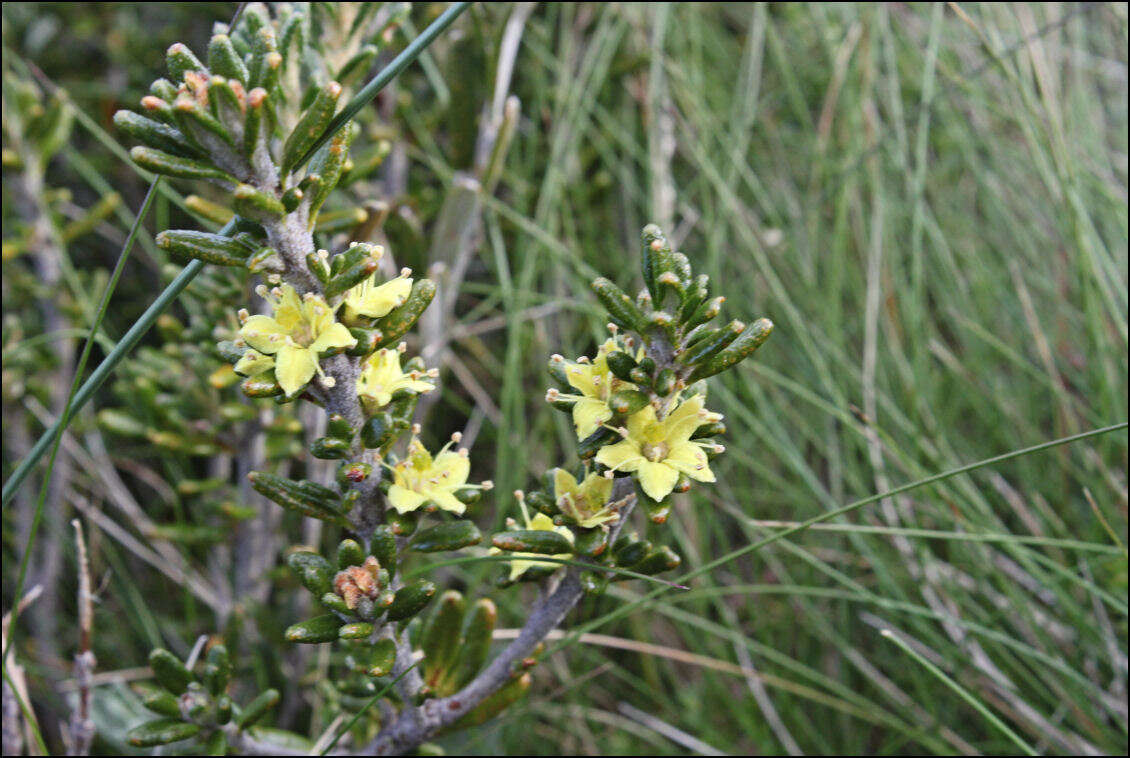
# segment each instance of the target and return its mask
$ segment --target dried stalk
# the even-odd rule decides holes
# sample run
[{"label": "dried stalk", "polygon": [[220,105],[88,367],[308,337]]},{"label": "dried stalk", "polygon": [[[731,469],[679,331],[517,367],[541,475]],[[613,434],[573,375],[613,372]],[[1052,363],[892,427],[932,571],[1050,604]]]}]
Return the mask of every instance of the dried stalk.
[{"label": "dried stalk", "polygon": [[79,648],[74,659],[74,676],[78,686],[78,701],[70,721],[70,749],[73,754],[88,755],[95,733],[95,726],[91,717],[92,681],[96,660],[91,648],[93,631],[93,594],[86,546],[81,523],[77,518],[71,522],[75,530],[76,556],[78,567],[78,590],[77,594],[79,629]]}]

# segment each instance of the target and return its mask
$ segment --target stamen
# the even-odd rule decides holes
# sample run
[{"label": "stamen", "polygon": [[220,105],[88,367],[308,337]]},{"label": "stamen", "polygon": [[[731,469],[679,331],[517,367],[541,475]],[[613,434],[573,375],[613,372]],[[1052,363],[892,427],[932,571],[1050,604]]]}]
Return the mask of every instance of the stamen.
[{"label": "stamen", "polygon": [[525,501],[525,494],[522,490],[518,489],[513,493],[519,504],[525,524],[529,527],[530,519]]}]

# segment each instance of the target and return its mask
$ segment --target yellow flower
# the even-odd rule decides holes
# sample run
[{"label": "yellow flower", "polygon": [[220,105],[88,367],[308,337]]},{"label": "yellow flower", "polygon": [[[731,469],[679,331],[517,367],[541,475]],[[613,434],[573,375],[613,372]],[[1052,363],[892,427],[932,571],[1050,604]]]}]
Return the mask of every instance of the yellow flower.
[{"label": "yellow flower", "polygon": [[566,362],[564,373],[569,384],[581,394],[577,395],[556,393],[555,397],[574,402],[572,413],[577,439],[582,440],[594,433],[602,425],[615,415],[608,405],[609,395],[618,390],[635,388],[634,384],[621,380],[611,373],[607,361],[608,353],[621,349],[615,339],[608,339],[599,349],[593,361]]},{"label": "yellow flower", "polygon": [[317,374],[322,374],[319,362],[319,353],[352,347],[357,343],[345,326],[335,320],[333,312],[321,297],[309,292],[301,299],[292,286],[285,285],[269,294],[265,289],[259,291],[273,306],[273,316],[255,315],[246,319],[239,333],[248,345],[263,355],[274,355],[274,368],[277,381],[287,395],[295,395]]},{"label": "yellow flower", "polygon": [[393,483],[388,492],[388,503],[401,514],[414,511],[430,502],[443,510],[462,515],[466,506],[453,493],[465,486],[470,469],[466,450],[451,451],[449,442],[434,458],[415,436],[409,444],[407,457],[392,467]]},{"label": "yellow flower", "polygon": [[378,285],[376,274],[346,292],[342,304],[344,308],[342,315],[344,320],[351,323],[356,322],[358,317],[381,318],[406,301],[411,291],[413,280],[402,271],[402,275]]},{"label": "yellow flower", "polygon": [[402,372],[400,361],[400,352],[395,349],[381,349],[368,356],[363,364],[356,386],[357,392],[368,413],[372,413],[391,402],[393,395],[403,389],[413,393],[424,393],[434,389],[434,385],[424,379],[429,375],[421,371]]},{"label": "yellow flower", "polygon": [[[509,562],[510,570],[509,580],[513,582],[529,569],[541,566],[558,567],[562,564],[535,560],[546,556],[534,553],[513,552],[505,551],[508,556],[515,558],[521,557],[526,560],[513,560]],[[564,526],[557,526],[550,517],[542,513],[536,514],[533,519],[529,518],[524,501],[519,500],[526,529],[530,530],[553,531],[567,538],[571,544],[574,540],[574,536],[571,530]],[[555,554],[547,557],[564,560],[572,558],[572,553]],[[495,555],[505,552],[497,548],[491,548],[488,554]],[[516,526],[514,519],[508,519],[507,524],[510,529]]]},{"label": "yellow flower", "polygon": [[683,402],[661,421],[657,419],[654,408],[649,405],[627,419],[627,435],[622,441],[601,448],[596,457],[596,461],[615,471],[635,472],[642,488],[647,495],[657,501],[666,498],[677,484],[680,473],[701,482],[712,482],[716,479],[709,467],[702,443],[691,441],[690,437],[699,426],[721,416],[705,410],[703,396],[695,395]]},{"label": "yellow flower", "polygon": [[591,472],[579,485],[571,473],[558,467],[553,471],[555,491],[555,502],[564,514],[574,520],[581,528],[592,528],[617,521],[619,517],[618,513],[607,506],[613,487],[612,479]]}]

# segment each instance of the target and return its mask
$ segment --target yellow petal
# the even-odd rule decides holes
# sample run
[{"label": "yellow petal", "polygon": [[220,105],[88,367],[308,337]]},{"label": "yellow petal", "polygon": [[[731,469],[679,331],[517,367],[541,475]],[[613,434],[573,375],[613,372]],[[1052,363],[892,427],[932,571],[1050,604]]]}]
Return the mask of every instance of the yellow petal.
[{"label": "yellow petal", "polygon": [[579,487],[580,492],[591,509],[599,508],[606,504],[611,494],[613,486],[613,480],[597,473],[593,473],[588,475]]},{"label": "yellow petal", "polygon": [[393,384],[393,391],[401,389],[405,389],[418,394],[429,392],[435,389],[435,386],[429,382],[421,380],[403,379]]},{"label": "yellow petal", "polygon": [[404,303],[411,291],[412,279],[405,277],[397,277],[379,286],[371,287],[360,297],[350,298],[350,307],[358,314],[372,318],[377,318],[385,316],[395,308]]},{"label": "yellow petal", "polygon": [[304,316],[313,333],[318,335],[329,329],[334,322],[334,315],[325,300],[317,296],[308,296],[304,302]]},{"label": "yellow petal", "polygon": [[611,410],[605,402],[586,397],[575,402],[572,412],[576,432],[579,440],[582,440],[594,433],[600,425],[610,419],[613,415]]},{"label": "yellow petal", "polygon": [[419,508],[426,502],[427,498],[421,494],[396,484],[393,484],[389,489],[387,498],[389,503],[398,513],[403,514],[411,512]]},{"label": "yellow petal", "polygon": [[431,501],[442,510],[457,514],[462,514],[467,506],[450,492],[436,489],[429,489],[427,493]]},{"label": "yellow petal", "polygon": [[248,377],[256,376],[269,370],[274,367],[274,359],[269,356],[263,354],[256,350],[252,349],[247,351],[233,367],[234,372],[242,376]]},{"label": "yellow petal", "polygon": [[577,483],[572,474],[565,470],[560,468],[555,468],[553,473],[555,494],[555,500],[559,500],[566,494],[571,494],[576,492],[577,488]]},{"label": "yellow petal", "polygon": [[439,485],[446,487],[460,487],[465,484],[469,473],[469,459],[455,452],[447,450],[437,455],[426,475],[430,478],[435,477],[439,478]]},{"label": "yellow petal", "polygon": [[303,304],[301,299],[293,287],[285,284],[281,289],[281,294],[274,308],[274,318],[279,323],[280,327],[289,333],[300,327],[305,320]]},{"label": "yellow petal", "polygon": [[366,411],[371,414],[376,412],[381,408],[387,405],[391,402],[391,394],[380,389],[370,388],[362,388],[359,382],[358,387],[358,394],[366,404]]},{"label": "yellow petal", "polygon": [[356,345],[357,341],[350,333],[347,327],[339,322],[334,322],[321,332],[310,346],[311,350],[319,352],[337,348],[350,348]]},{"label": "yellow petal", "polygon": [[661,439],[653,440],[657,423],[654,407],[648,404],[627,419],[626,426],[631,437],[636,439],[640,443],[661,441]]},{"label": "yellow petal", "polygon": [[709,467],[707,456],[700,446],[690,442],[681,442],[672,445],[663,463],[674,468],[695,480],[705,482],[714,482],[715,478]]},{"label": "yellow petal", "polygon": [[566,378],[570,385],[587,397],[593,398],[601,396],[594,381],[595,370],[591,364],[570,363],[566,365],[565,372]]},{"label": "yellow petal", "polygon": [[596,458],[597,462],[615,471],[632,472],[637,470],[641,462],[645,461],[637,444],[629,439],[615,444],[602,447],[598,452]]},{"label": "yellow petal", "polygon": [[[510,572],[509,577],[510,581],[515,581],[529,569],[539,565],[533,561],[529,560],[513,560],[510,564]],[[511,556],[536,557],[537,554],[529,553],[511,553]],[[552,565],[543,563],[542,565]]]},{"label": "yellow petal", "polygon": [[532,530],[553,531],[567,538],[571,544],[574,540],[574,536],[571,530],[564,526],[557,526],[548,515],[539,512],[528,522],[528,528]]},{"label": "yellow petal", "polygon": [[700,414],[704,405],[704,399],[702,395],[694,395],[683,402],[664,419],[665,438],[669,445],[687,441],[693,433],[704,421]]},{"label": "yellow petal", "polygon": [[598,347],[598,360],[605,357],[608,353],[619,351],[620,347],[615,338],[609,338]]},{"label": "yellow petal", "polygon": [[286,337],[288,333],[275,319],[264,315],[252,315],[242,326],[240,334],[251,347],[264,354],[275,354],[287,341]]},{"label": "yellow petal", "polygon": [[535,530],[554,531],[556,526],[551,518],[545,514],[539,512],[528,522],[528,529]]},{"label": "yellow petal", "polygon": [[[524,573],[531,568],[540,567],[560,568],[562,564],[535,559],[546,557],[539,554],[531,553],[510,553],[511,557],[521,557],[527,560],[515,560],[511,562],[510,580],[514,581]],[[554,555],[549,557],[563,560],[567,560],[573,557],[571,553],[566,553]]]},{"label": "yellow petal", "polygon": [[277,354],[275,370],[277,381],[287,395],[294,395],[300,390],[312,379],[316,372],[318,364],[316,354],[311,350],[291,345],[284,345]]},{"label": "yellow petal", "polygon": [[594,528],[614,520],[618,517],[616,514],[610,511],[602,511],[595,515],[581,520],[577,524],[582,528]]},{"label": "yellow petal", "polygon": [[641,486],[646,494],[653,499],[659,501],[667,497],[673,489],[678,479],[679,472],[673,468],[666,465],[645,460],[641,463],[637,474]]}]

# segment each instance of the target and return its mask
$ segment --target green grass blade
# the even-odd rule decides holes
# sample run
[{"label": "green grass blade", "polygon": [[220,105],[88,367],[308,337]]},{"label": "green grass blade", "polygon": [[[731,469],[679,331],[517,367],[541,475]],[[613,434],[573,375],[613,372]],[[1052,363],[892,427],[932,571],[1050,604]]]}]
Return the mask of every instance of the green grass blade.
[{"label": "green grass blade", "polygon": [[[811,518],[791,528],[782,530],[756,542],[731,552],[679,577],[679,581],[684,582],[706,573],[744,555],[754,552],[787,536],[805,530],[814,525],[854,511],[889,497],[992,465],[1056,447],[1126,429],[1127,421],[1117,424],[1053,440],[986,459],[905,484],[883,493],[876,494]],[[621,617],[638,607],[652,600],[665,590],[661,588],[572,630],[570,635],[558,643],[553,649],[569,645],[582,633]]]},{"label": "green grass blade", "polygon": [[1004,734],[1023,751],[1028,755],[1034,756],[1039,754],[1030,745],[1005,724],[971,693],[952,679],[899,638],[896,633],[889,629],[883,629],[880,634],[893,642],[928,671],[939,679],[986,718],[990,723]]},{"label": "green grass blade", "polygon": [[[67,420],[72,416],[72,408],[81,378],[114,291],[123,272],[142,222],[157,193],[160,182],[158,178],[151,184],[135,223],[124,244],[115,267],[104,292],[95,318],[83,347],[60,418],[41,440],[50,440],[51,449],[35,509],[33,519],[21,561],[14,596],[18,602],[13,609],[8,643],[3,652],[3,659],[5,663],[17,637],[19,608],[18,600],[22,595],[30,559],[42,519],[49,483]],[[11,489],[11,495],[15,494],[18,482]],[[6,498],[8,487],[4,486]],[[120,342],[116,351],[122,347]]]}]

